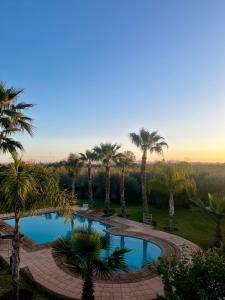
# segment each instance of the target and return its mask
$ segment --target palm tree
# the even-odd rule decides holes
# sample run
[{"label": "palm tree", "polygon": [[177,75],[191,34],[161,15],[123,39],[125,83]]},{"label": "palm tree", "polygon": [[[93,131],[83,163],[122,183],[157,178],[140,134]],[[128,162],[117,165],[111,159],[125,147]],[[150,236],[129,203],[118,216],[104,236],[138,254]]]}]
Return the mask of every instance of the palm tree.
[{"label": "palm tree", "polygon": [[32,127],[31,123],[32,119],[26,116],[23,112],[24,110],[32,107],[34,105],[23,102],[16,103],[17,97],[21,94],[23,90],[19,90],[14,88],[6,88],[3,82],[0,82],[0,151],[4,153],[13,151],[18,150],[23,150],[23,146],[20,142],[13,139],[10,136],[18,132],[27,132],[32,136]]},{"label": "palm tree", "polygon": [[72,193],[73,198],[75,194],[75,189],[76,181],[77,177],[81,170],[83,166],[83,162],[78,155],[74,153],[70,153],[66,163],[66,167],[68,171],[68,173],[72,181],[71,187]]},{"label": "palm tree", "polygon": [[105,202],[105,208],[108,213],[110,209],[110,170],[111,166],[115,164],[117,160],[120,156],[122,154],[118,153],[118,151],[121,147],[121,146],[115,143],[116,144],[106,143],[101,143],[100,146],[95,146],[93,150],[96,154],[98,160],[101,161],[105,168],[106,174],[105,189],[106,193]]},{"label": "palm tree", "polygon": [[120,197],[121,209],[121,213],[122,217],[126,218],[126,210],[125,191],[125,187],[124,189],[125,183],[125,177],[129,169],[133,167],[135,162],[135,157],[133,152],[129,151],[124,151],[118,159],[116,165],[120,170]]},{"label": "palm tree", "polygon": [[156,163],[153,168],[153,178],[149,181],[150,188],[155,188],[169,195],[169,227],[172,232],[174,229],[174,215],[175,211],[174,202],[174,196],[179,193],[185,190],[189,193],[195,190],[195,183],[194,179],[190,177],[191,168],[189,164],[184,163],[180,164],[176,164]]},{"label": "palm tree", "polygon": [[68,196],[66,192],[60,192],[57,181],[50,171],[42,166],[25,164],[18,156],[16,152],[12,152],[12,156],[14,163],[8,166],[2,173],[2,179],[0,190],[5,200],[2,204],[3,208],[13,212],[14,213],[15,223],[14,233],[12,239],[12,299],[15,300],[19,299],[19,275],[20,253],[20,237],[19,224],[21,216],[26,212],[36,213],[38,208],[45,207],[60,207],[69,209],[70,203],[68,200]]},{"label": "palm tree", "polygon": [[150,217],[147,197],[146,184],[146,168],[147,156],[148,150],[152,155],[152,153],[163,154],[163,148],[168,146],[163,137],[159,136],[157,131],[150,132],[142,128],[137,135],[137,133],[130,133],[129,135],[131,140],[133,144],[140,148],[142,152],[141,173],[141,185],[142,191],[143,213],[143,222],[148,224],[151,222]]},{"label": "palm tree", "polygon": [[116,248],[108,258],[102,258],[100,254],[103,249],[107,248],[107,237],[101,235],[97,232],[93,230],[84,227],[78,230],[76,230],[70,238],[61,238],[56,241],[53,246],[53,253],[57,258],[61,259],[65,266],[71,270],[76,274],[78,274],[82,277],[84,281],[83,285],[82,300],[94,300],[94,290],[93,277],[102,278],[108,279],[112,272],[119,269],[123,271],[127,271],[127,267],[124,260],[124,254],[128,252],[129,250],[125,248]]},{"label": "palm tree", "polygon": [[86,150],[86,152],[84,153],[80,153],[80,157],[81,161],[85,162],[87,166],[88,172],[88,199],[89,207],[93,207],[94,204],[93,199],[93,191],[92,174],[92,163],[97,160],[96,153],[93,151]]},{"label": "palm tree", "polygon": [[202,212],[207,214],[212,220],[216,225],[215,235],[215,239],[213,243],[214,246],[218,248],[221,247],[223,239],[222,231],[221,226],[221,221],[225,216],[225,195],[223,194],[208,194],[208,201],[209,202],[205,203],[199,199],[192,200],[192,204],[193,202]]}]

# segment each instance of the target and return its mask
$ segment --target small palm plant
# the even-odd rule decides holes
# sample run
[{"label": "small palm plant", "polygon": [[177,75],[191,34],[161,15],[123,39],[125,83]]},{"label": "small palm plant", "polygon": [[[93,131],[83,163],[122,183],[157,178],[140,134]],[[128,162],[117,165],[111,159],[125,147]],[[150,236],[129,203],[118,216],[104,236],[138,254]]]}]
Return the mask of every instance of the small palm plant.
[{"label": "small palm plant", "polygon": [[75,195],[76,187],[76,180],[79,173],[80,173],[83,166],[83,162],[78,155],[74,153],[70,153],[66,163],[66,167],[68,171],[68,173],[70,177],[72,182],[71,187],[72,194],[73,198]]},{"label": "small palm plant", "polygon": [[129,250],[125,248],[116,248],[108,258],[101,258],[101,251],[107,247],[107,237],[102,236],[97,232],[92,229],[84,227],[75,231],[70,238],[61,238],[56,241],[53,246],[53,254],[58,258],[62,260],[65,266],[75,273],[80,275],[84,281],[83,285],[82,300],[94,300],[94,289],[93,278],[103,278],[107,279],[111,276],[113,271],[118,270],[127,271],[127,267],[125,263],[124,256]]},{"label": "small palm plant", "polygon": [[89,207],[93,207],[94,206],[93,197],[93,190],[92,173],[92,165],[97,159],[96,153],[93,151],[86,150],[86,152],[84,153],[80,153],[80,159],[85,163],[86,163],[88,171],[88,199]]},{"label": "small palm plant", "polygon": [[23,147],[21,143],[11,138],[11,135],[20,132],[26,132],[32,135],[32,127],[31,123],[32,119],[24,114],[23,111],[32,107],[34,105],[23,102],[16,103],[18,97],[23,91],[15,88],[6,88],[5,83],[0,82],[0,140],[0,151],[4,153],[13,151],[18,150],[23,150]]},{"label": "small palm plant", "polygon": [[105,208],[108,213],[110,210],[110,170],[112,165],[115,165],[116,161],[117,161],[121,154],[117,151],[121,148],[121,146],[115,143],[116,144],[106,143],[101,143],[100,146],[95,146],[93,150],[96,154],[98,160],[101,161],[105,168],[106,173],[105,188],[106,195],[105,200]]},{"label": "small palm plant", "polygon": [[130,133],[130,138],[133,144],[140,148],[142,152],[141,174],[141,185],[142,191],[143,213],[143,222],[149,224],[150,222],[150,218],[148,202],[147,196],[146,177],[146,170],[147,156],[148,150],[152,155],[152,153],[156,153],[161,155],[163,152],[163,148],[168,147],[167,143],[163,140],[165,139],[159,135],[157,131],[151,132],[148,131],[143,128],[139,131],[138,135],[137,133]]},{"label": "small palm plant", "polygon": [[42,166],[29,164],[24,163],[21,158],[20,159],[15,151],[12,155],[14,162],[1,173],[3,179],[1,183],[0,190],[5,201],[1,203],[1,209],[10,211],[14,213],[15,225],[12,241],[12,300],[19,300],[19,276],[20,254],[20,239],[21,237],[19,227],[20,219],[26,211],[35,214],[39,208],[48,207],[60,207],[68,212],[70,209],[70,199],[66,192],[60,192],[57,181],[52,173],[47,169]]},{"label": "small palm plant", "polygon": [[128,171],[133,167],[134,167],[135,161],[135,157],[133,152],[129,151],[124,151],[118,159],[116,165],[118,169],[119,167],[120,173],[120,197],[121,209],[121,213],[122,217],[126,218],[126,209],[125,190],[125,177]]},{"label": "small palm plant", "polygon": [[155,188],[161,191],[169,196],[169,227],[170,231],[174,231],[174,216],[175,212],[174,197],[177,194],[185,190],[189,193],[193,193],[195,190],[195,183],[194,179],[190,176],[191,169],[190,165],[186,163],[177,164],[156,163],[153,168],[153,177],[150,179],[149,184],[150,189]]},{"label": "small palm plant", "polygon": [[222,218],[225,218],[225,195],[223,194],[208,194],[208,201],[209,202],[205,203],[199,199],[192,200],[193,203],[204,213],[211,218],[214,223],[216,224],[215,237],[213,244],[213,246],[217,247],[217,248],[221,247],[223,240],[223,236],[221,226],[221,222]]}]

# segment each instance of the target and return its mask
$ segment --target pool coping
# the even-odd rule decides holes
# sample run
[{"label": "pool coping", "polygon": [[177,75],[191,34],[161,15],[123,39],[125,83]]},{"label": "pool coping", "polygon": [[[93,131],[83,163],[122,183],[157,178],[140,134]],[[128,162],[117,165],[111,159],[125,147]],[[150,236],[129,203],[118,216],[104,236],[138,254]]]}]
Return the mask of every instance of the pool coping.
[{"label": "pool coping", "polygon": [[[110,226],[105,230],[115,235],[134,237],[149,242],[153,243],[160,247],[161,251],[160,257],[171,256],[175,256],[179,257],[180,253],[179,249],[174,244],[159,238],[150,235],[132,231],[132,233],[128,231],[129,227],[128,225],[122,225],[114,220],[113,217],[102,217],[96,212],[87,211],[87,212],[74,210],[73,213],[78,215],[83,216]],[[150,273],[147,267],[144,267],[139,269],[126,272],[113,272],[111,277],[106,281],[103,279],[99,279],[95,278],[96,282],[109,283],[130,283],[155,277],[158,275]],[[34,241],[25,235],[20,239],[21,247],[28,252],[35,252],[44,249],[52,248],[54,242],[44,243],[39,244]],[[13,227],[3,221],[11,218],[15,218],[13,213],[6,214],[0,215],[0,224],[4,224],[5,228],[4,232],[7,234],[13,234]],[[24,217],[39,215],[45,213],[57,212],[60,210],[56,208],[50,208],[46,209],[39,209],[35,215],[28,212],[21,216]],[[58,267],[59,267],[66,273],[77,278],[78,276],[67,269],[52,253],[52,255]],[[153,262],[157,263],[158,259]]]},{"label": "pool coping", "polygon": [[[174,245],[159,238],[157,238],[148,234],[141,234],[138,232],[134,232],[130,233],[130,232],[126,230],[129,226],[122,226],[118,223],[112,220],[104,220],[100,217],[96,216],[96,214],[91,214],[84,212],[79,212],[78,215],[81,215],[93,220],[98,221],[104,224],[110,225],[110,227],[106,229],[106,231],[118,236],[125,236],[137,238],[141,240],[145,240],[145,241],[154,243],[156,246],[160,247],[161,251],[160,257],[171,256],[176,255],[178,258],[180,255],[178,248]],[[136,270],[125,272],[113,272],[112,277],[106,280],[95,278],[95,282],[110,283],[123,283],[138,282],[138,281],[156,277],[157,275],[149,272],[147,266]],[[63,262],[56,258],[52,252],[52,254],[54,259],[56,263],[63,271],[72,276],[76,277],[79,276],[75,274],[63,265]],[[157,263],[158,259],[153,262]]]},{"label": "pool coping", "polygon": [[[81,299],[83,281],[78,277],[72,276],[59,267],[53,257],[51,249],[51,245],[45,249],[34,251],[27,251],[21,243],[21,268],[26,268],[30,273],[34,281],[39,285],[53,294],[66,299]],[[192,252],[201,250],[196,244],[177,235],[155,229],[149,225],[115,216],[108,218],[101,218],[102,213],[87,211],[89,212],[81,212],[78,207],[74,207],[74,213],[82,214],[93,219],[99,220],[103,223],[110,224],[114,224],[115,227],[111,227],[115,234],[124,234],[146,239],[155,240],[159,243],[164,241],[167,245],[171,245],[178,256],[181,255],[191,259]],[[96,300],[101,300],[106,299],[111,300],[115,299],[126,300],[134,300],[138,299],[147,300],[151,300],[156,299],[158,295],[162,296],[164,295],[162,279],[158,276],[150,275],[146,278],[135,272],[133,277],[129,277],[132,272],[125,273],[127,281],[120,280],[113,282],[105,282],[94,280],[94,292]],[[10,263],[11,247],[11,240],[5,240],[0,243],[0,254],[6,262]],[[56,211],[55,207],[39,210],[40,213]],[[14,214],[1,214],[0,219],[12,218]],[[184,244],[187,247],[183,248]],[[3,230],[0,231],[4,234]],[[26,215],[30,215],[28,212]]]},{"label": "pool coping", "polygon": [[[20,243],[20,245],[28,252],[32,252],[44,249],[47,249],[52,247],[53,242],[42,243],[38,243],[33,240],[27,236],[25,235],[21,238]],[[3,221],[9,219],[16,217],[14,215],[14,213],[7,213],[5,214],[0,214],[0,225],[2,225],[6,228],[4,228],[4,233],[9,234],[13,234],[13,227],[5,222]],[[48,208],[46,209],[39,209],[38,208],[37,213],[33,214],[29,212],[24,213],[21,217],[37,216],[38,215],[46,213],[51,213],[58,212],[61,210],[58,208]]]}]

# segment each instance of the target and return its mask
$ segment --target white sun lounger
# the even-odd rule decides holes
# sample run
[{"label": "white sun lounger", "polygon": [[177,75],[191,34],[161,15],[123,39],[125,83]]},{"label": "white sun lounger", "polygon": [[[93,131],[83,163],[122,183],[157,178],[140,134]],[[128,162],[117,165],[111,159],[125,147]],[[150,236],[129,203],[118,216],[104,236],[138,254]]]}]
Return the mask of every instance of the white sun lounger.
[{"label": "white sun lounger", "polygon": [[85,211],[89,209],[89,205],[86,203],[84,203],[82,207],[80,209],[81,211]]}]

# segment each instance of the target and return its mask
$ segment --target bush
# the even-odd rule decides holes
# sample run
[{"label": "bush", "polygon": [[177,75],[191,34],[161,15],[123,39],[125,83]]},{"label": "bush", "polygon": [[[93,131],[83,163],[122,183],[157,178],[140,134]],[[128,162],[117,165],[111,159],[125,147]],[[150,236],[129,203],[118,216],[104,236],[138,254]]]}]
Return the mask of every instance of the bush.
[{"label": "bush", "polygon": [[223,251],[213,250],[207,250],[206,252],[200,253],[194,253],[192,256],[192,262],[191,262],[184,258],[178,259],[174,257],[172,259],[166,258],[160,258],[158,265],[150,264],[150,270],[151,270],[162,276],[166,298],[161,298],[159,299],[176,300],[210,300],[223,299],[225,296],[225,255]]}]

